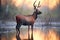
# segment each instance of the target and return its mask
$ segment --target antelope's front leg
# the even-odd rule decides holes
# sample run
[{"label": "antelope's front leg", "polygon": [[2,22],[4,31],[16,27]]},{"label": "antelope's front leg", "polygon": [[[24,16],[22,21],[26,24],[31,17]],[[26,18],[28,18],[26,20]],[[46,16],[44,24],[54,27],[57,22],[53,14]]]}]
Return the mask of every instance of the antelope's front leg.
[{"label": "antelope's front leg", "polygon": [[28,40],[30,40],[30,34],[29,33],[30,29],[30,25],[28,25]]},{"label": "antelope's front leg", "polygon": [[16,36],[17,40],[21,40],[19,34],[20,36],[20,29],[21,25],[19,24],[17,24],[16,27]]},{"label": "antelope's front leg", "polygon": [[16,34],[18,34],[19,36],[20,32],[20,26],[22,25],[18,24],[16,26]]},{"label": "antelope's front leg", "polygon": [[31,25],[31,33],[32,31],[31,36],[31,40],[33,40],[33,25]]}]

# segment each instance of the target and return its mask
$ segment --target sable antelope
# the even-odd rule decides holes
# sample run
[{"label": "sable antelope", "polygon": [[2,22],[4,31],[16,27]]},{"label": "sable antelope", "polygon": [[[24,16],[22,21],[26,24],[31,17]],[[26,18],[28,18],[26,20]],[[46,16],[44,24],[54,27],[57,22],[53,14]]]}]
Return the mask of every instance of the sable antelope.
[{"label": "sable antelope", "polygon": [[17,26],[16,24],[16,29],[17,33],[16,36],[18,36],[17,39],[18,40],[18,39],[21,40],[19,37],[20,31],[21,24],[22,25],[27,25],[28,27],[28,39],[30,40],[29,37],[29,29],[31,25],[31,29],[32,33],[31,36],[31,40],[33,40],[33,25],[36,19],[37,19],[37,15],[41,14],[41,12],[37,9],[41,6],[39,6],[40,2],[39,0],[38,6],[35,5],[36,1],[33,3],[34,9],[34,11],[32,15],[17,15],[16,18]]}]

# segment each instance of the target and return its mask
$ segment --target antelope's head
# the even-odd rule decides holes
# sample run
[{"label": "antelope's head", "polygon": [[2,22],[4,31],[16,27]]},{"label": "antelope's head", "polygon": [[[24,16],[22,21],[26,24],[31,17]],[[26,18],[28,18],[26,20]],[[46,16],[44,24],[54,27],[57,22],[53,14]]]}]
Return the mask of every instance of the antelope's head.
[{"label": "antelope's head", "polygon": [[38,6],[35,5],[36,1],[33,3],[34,11],[34,13],[39,14],[41,14],[41,11],[38,10],[39,7],[41,7],[40,2],[39,0]]}]

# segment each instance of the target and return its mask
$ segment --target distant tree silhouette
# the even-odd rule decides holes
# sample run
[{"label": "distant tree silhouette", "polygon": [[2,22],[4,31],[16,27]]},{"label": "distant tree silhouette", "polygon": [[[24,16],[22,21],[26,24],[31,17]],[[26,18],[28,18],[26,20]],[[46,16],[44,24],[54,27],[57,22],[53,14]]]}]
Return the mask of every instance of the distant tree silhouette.
[{"label": "distant tree silhouette", "polygon": [[0,13],[1,11],[1,0],[0,1]]}]

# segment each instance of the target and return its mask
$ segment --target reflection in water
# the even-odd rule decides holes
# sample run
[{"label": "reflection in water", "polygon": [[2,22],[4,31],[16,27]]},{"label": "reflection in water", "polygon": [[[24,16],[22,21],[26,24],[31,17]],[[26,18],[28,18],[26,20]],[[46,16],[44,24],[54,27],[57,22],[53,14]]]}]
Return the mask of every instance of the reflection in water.
[{"label": "reflection in water", "polygon": [[1,36],[1,40],[7,40],[7,37],[5,36]]},{"label": "reflection in water", "polygon": [[[56,27],[52,26],[54,27],[48,26],[49,27],[45,26],[40,26],[44,23],[39,24],[39,22],[37,26],[37,22],[35,25],[34,23],[34,27],[33,36],[34,40],[55,40],[55,39],[58,40],[59,40],[60,36],[60,27]],[[0,22],[0,39],[3,40],[16,40],[16,32],[15,28],[16,24],[15,22],[9,23],[11,22],[6,22],[8,23],[2,24]],[[28,31],[27,27],[22,26],[20,32],[21,30],[21,36],[20,34],[21,39],[27,39],[28,37]],[[57,23],[52,23],[52,25],[56,25],[54,24],[59,25],[60,23],[59,24]],[[55,29],[55,31],[52,31],[51,28]],[[43,38],[46,37],[45,39]],[[54,39],[53,38],[54,35]],[[24,27],[24,28],[23,29],[23,27]],[[50,31],[47,31],[48,30]],[[30,34],[31,36],[31,33]]]},{"label": "reflection in water", "polygon": [[[45,31],[41,30],[42,29],[34,28],[34,31],[33,31],[33,38],[34,38],[34,40],[59,40],[59,36],[60,36],[60,34],[58,34],[58,31],[55,30],[49,29],[49,31],[48,30],[46,31],[46,28]],[[16,32],[14,31],[14,32],[8,32],[8,33],[1,34],[1,40],[16,40]],[[26,38],[27,39],[28,38],[28,34],[27,34],[28,33],[27,30],[26,30],[27,28],[26,28],[25,29],[23,28],[21,29],[21,34],[20,37],[21,37],[21,39],[25,39]],[[30,32],[32,32],[30,31]],[[31,35],[31,33],[30,34]],[[46,32],[45,31],[46,31]]]},{"label": "reflection in water", "polygon": [[1,34],[1,40],[16,40],[15,35],[16,34],[9,33],[7,34]]}]

